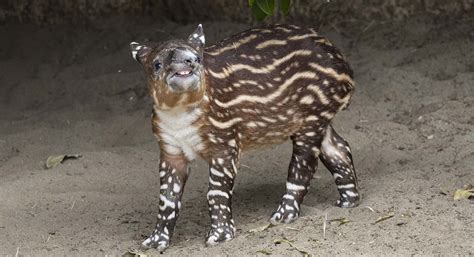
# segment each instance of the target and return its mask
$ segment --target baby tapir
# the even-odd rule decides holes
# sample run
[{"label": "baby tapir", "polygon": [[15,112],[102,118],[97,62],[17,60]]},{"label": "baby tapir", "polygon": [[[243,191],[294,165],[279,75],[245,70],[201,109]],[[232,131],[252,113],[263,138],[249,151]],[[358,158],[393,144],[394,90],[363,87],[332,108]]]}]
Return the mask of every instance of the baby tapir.
[{"label": "baby tapir", "polygon": [[156,47],[152,47],[133,42],[131,46],[132,55],[144,68],[149,90],[154,102],[152,121],[154,135],[159,140],[161,160],[159,166],[160,188],[158,222],[152,233],[142,244],[146,246],[163,250],[169,245],[181,205],[180,201],[189,172],[188,162],[199,156],[209,163],[209,187],[207,195],[211,220],[211,227],[206,240],[208,246],[234,238],[236,231],[232,214],[231,199],[242,152],[283,142],[289,138],[293,141],[293,153],[291,157],[285,191],[280,204],[271,217],[271,223],[286,223],[294,221],[300,215],[300,207],[316,169],[318,156],[334,177],[341,198],[335,203],[341,207],[354,207],[359,200],[356,175],[349,145],[330,125],[334,115],[348,105],[354,90],[353,71],[339,50],[313,30],[291,25],[275,25],[247,30],[205,48],[205,37],[200,24],[187,39],[167,41]]}]

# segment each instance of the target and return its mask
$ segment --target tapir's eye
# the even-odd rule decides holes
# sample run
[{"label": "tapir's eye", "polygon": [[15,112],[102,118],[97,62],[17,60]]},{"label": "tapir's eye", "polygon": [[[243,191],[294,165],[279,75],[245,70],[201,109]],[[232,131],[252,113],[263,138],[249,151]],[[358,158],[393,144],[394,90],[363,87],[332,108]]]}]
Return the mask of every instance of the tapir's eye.
[{"label": "tapir's eye", "polygon": [[154,63],[154,70],[156,71],[160,70],[161,66],[161,63],[157,61],[157,62]]}]

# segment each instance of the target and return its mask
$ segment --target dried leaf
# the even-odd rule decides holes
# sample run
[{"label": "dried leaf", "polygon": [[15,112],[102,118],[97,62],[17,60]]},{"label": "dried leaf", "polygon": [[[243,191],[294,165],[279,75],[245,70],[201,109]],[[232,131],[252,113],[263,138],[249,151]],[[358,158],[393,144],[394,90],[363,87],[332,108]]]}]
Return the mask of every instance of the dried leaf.
[{"label": "dried leaf", "polygon": [[249,230],[250,233],[255,233],[264,231],[274,226],[273,224],[269,223],[268,224],[252,229]]},{"label": "dried leaf", "polygon": [[393,213],[390,213],[386,215],[378,218],[374,223],[375,224],[380,223],[378,222],[382,222],[391,218],[395,216]]},{"label": "dried leaf", "polygon": [[274,241],[274,244],[279,244],[286,243],[295,250],[299,252],[305,256],[309,256],[309,253],[305,250],[299,248],[294,244],[292,243],[295,241],[291,241],[287,239],[278,239]]},{"label": "dried leaf", "polygon": [[335,222],[339,222],[339,223],[338,227],[339,226],[346,224],[350,222],[351,221],[346,218],[344,216],[343,218],[333,219],[329,221],[330,223]]},{"label": "dried leaf", "polygon": [[45,166],[46,166],[46,169],[49,169],[53,168],[62,163],[66,160],[71,159],[77,159],[83,156],[79,155],[80,154],[66,154],[64,155],[60,155],[50,156],[47,158]]},{"label": "dried leaf", "polygon": [[454,200],[468,199],[472,197],[474,197],[474,189],[457,189],[454,194]]},{"label": "dried leaf", "polygon": [[270,250],[262,249],[260,250],[258,250],[257,253],[260,253],[266,255],[271,255],[272,254]]}]

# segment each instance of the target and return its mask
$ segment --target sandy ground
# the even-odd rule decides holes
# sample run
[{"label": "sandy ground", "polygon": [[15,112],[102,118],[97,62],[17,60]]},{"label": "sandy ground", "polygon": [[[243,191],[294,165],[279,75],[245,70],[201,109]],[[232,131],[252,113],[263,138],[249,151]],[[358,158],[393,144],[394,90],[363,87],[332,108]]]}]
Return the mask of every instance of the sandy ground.
[{"label": "sandy ground", "polygon": [[[300,255],[297,250],[285,243],[274,244],[275,239],[292,239],[297,248],[316,255],[393,254],[474,254],[472,239],[474,235],[474,206],[471,200],[454,201],[452,195],[454,190],[474,181],[474,21],[422,21],[412,20],[404,23],[375,23],[346,29],[323,27],[322,31],[346,53],[356,72],[357,91],[351,107],[336,117],[335,128],[351,143],[363,198],[361,205],[350,210],[333,206],[338,194],[329,173],[321,164],[302,209],[302,216],[297,222],[253,233],[248,231],[265,225],[283,192],[291,149],[288,143],[264,151],[248,153],[244,157],[234,196],[234,212],[238,230],[237,239],[216,247],[204,247],[204,238],[210,223],[206,205],[207,165],[201,161],[192,163],[192,174],[186,188],[182,212],[171,247],[166,253],[174,255],[261,255],[260,251],[280,255]],[[0,255],[89,255],[122,254],[142,240],[153,228],[158,208],[159,181],[157,171],[159,151],[151,131],[150,118],[151,104],[146,92],[142,71],[129,55],[128,44],[131,40],[148,41],[187,36],[196,26],[124,18],[101,22],[84,28],[65,26],[40,27],[8,23],[0,26]],[[250,25],[229,23],[203,23],[209,43]],[[53,169],[44,170],[45,159],[51,154],[78,153],[84,156],[78,160],[70,160]],[[329,222],[323,234],[323,225],[326,214],[329,220],[347,218],[350,223]],[[375,224],[376,219],[392,213],[392,218]]]}]

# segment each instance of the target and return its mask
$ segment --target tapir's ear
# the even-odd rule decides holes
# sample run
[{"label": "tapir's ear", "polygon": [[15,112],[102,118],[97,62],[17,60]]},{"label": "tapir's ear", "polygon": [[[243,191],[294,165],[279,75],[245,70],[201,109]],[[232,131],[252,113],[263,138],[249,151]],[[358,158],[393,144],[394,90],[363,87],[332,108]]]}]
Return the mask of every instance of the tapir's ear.
[{"label": "tapir's ear", "polygon": [[145,45],[142,45],[136,42],[132,42],[131,44],[130,42],[130,47],[132,55],[133,58],[138,62],[142,64],[144,64],[146,60],[152,49],[149,47]]},{"label": "tapir's ear", "polygon": [[205,44],[205,38],[202,25],[200,23],[197,28],[188,38],[188,42],[198,50],[202,50]]}]

